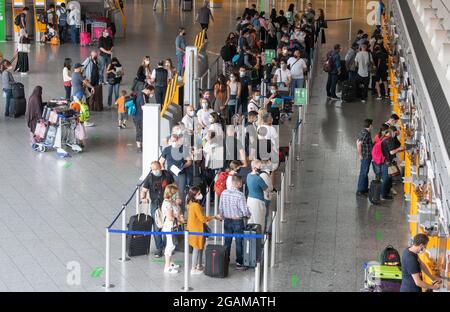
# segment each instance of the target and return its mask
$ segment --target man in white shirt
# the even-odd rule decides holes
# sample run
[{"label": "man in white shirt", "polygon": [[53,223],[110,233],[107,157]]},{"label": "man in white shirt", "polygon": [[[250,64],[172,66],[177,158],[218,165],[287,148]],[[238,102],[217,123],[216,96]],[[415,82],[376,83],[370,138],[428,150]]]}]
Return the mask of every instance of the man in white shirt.
[{"label": "man in white shirt", "polygon": [[195,129],[194,126],[197,122],[195,119],[197,118],[193,116],[195,115],[195,114],[193,106],[190,105],[186,107],[186,113],[181,122],[184,124],[186,130],[191,134],[193,133]]},{"label": "man in white shirt", "polygon": [[304,88],[305,85],[304,74],[307,70],[307,65],[305,61],[301,58],[301,54],[300,50],[296,50],[293,57],[289,58],[288,62],[287,63],[289,67],[291,72],[292,80],[291,87],[292,85],[291,95],[295,95],[295,89],[298,88]]},{"label": "man in white shirt", "polygon": [[361,51],[357,53],[355,59],[355,63],[358,69],[357,74],[358,72],[357,79],[357,86],[362,85],[364,86],[361,92],[361,102],[365,103],[367,98],[368,92],[368,86],[369,84],[371,67],[373,63],[372,55],[368,52],[368,48],[367,44],[363,44],[361,47]]},{"label": "man in white shirt", "polygon": [[67,22],[70,27],[70,30],[71,40],[73,44],[78,44],[79,42],[79,31],[81,24],[81,13],[79,9],[74,5],[69,6],[70,11],[67,18]]},{"label": "man in white shirt", "polygon": [[283,59],[280,63],[280,68],[278,68],[275,72],[273,79],[273,83],[275,83],[280,91],[290,90],[291,83],[292,79],[291,71],[287,68],[287,63]]}]

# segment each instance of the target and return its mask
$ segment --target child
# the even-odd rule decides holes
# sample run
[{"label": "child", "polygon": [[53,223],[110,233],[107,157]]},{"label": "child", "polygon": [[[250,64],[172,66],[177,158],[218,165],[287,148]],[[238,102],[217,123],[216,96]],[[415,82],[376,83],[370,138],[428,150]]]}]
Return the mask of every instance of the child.
[{"label": "child", "polygon": [[71,109],[78,113],[79,113],[78,122],[79,120],[79,126],[80,130],[76,131],[76,136],[80,146],[84,148],[84,141],[86,138],[85,124],[87,124],[90,117],[89,107],[88,106],[83,100],[84,94],[80,91],[75,94],[73,98],[75,101],[71,103],[70,108]]},{"label": "child", "polygon": [[126,127],[126,125],[127,115],[125,109],[125,103],[127,95],[127,91],[126,90],[122,90],[121,92],[122,96],[117,99],[115,104],[118,106],[118,128],[123,129],[127,128]]},{"label": "child", "polygon": [[51,41],[52,38],[56,36],[56,32],[52,23],[48,23],[47,25],[47,29],[42,39],[42,43],[48,42]]}]

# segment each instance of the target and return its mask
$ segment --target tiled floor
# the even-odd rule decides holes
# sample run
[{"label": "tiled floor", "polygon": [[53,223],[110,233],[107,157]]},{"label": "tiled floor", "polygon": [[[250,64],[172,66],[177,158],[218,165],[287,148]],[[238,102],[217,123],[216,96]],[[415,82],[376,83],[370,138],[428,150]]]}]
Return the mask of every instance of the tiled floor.
[{"label": "tiled floor", "polygon": [[[134,129],[118,130],[115,125],[116,113],[112,111],[92,114],[97,127],[87,129],[89,137],[86,152],[67,159],[60,159],[53,153],[38,154],[32,151],[27,143],[28,135],[24,119],[6,120],[0,116],[0,291],[102,291],[103,277],[91,277],[92,269],[104,266],[105,227],[110,223],[128,197],[140,173],[141,159],[134,147]],[[375,102],[345,104],[340,107],[326,103],[323,92],[325,78],[320,72],[307,116],[299,162],[294,167],[293,181],[295,185],[287,209],[288,223],[283,224],[282,233],[284,243],[278,246],[277,267],[269,272],[269,289],[283,291],[358,291],[362,285],[362,265],[364,261],[375,259],[378,251],[388,242],[400,248],[405,245],[407,233],[405,217],[402,213],[400,199],[390,206],[372,207],[364,200],[355,198],[354,191],[358,167],[354,144],[362,119],[373,116],[377,125],[383,122],[390,110],[389,105]],[[142,56],[150,55],[154,66],[159,59],[169,56],[174,59],[174,42],[178,26],[185,25],[188,29],[188,40],[192,41],[199,27],[193,26],[193,13],[179,13],[175,5],[178,1],[169,1],[169,8],[165,13],[153,12],[148,1],[128,1],[128,38],[116,40],[116,54],[123,64],[126,72],[124,84],[130,85]],[[111,243],[111,282],[117,286],[110,291],[178,291],[183,283],[183,275],[165,276],[162,271],[163,264],[146,257],[137,257],[126,263],[116,261],[120,256],[120,236],[113,236]],[[33,46],[30,56],[31,72],[27,77],[15,77],[25,84],[26,94],[30,94],[35,85],[40,84],[44,89],[44,99],[59,97],[64,91],[61,81],[62,64],[66,56],[78,61],[89,53],[89,49],[64,45],[60,47]],[[241,272],[231,270],[230,278],[217,280],[201,276],[192,277],[191,284],[196,291],[253,291],[253,271]],[[218,52],[227,33],[233,28],[235,16],[240,14],[247,1],[226,1],[225,7],[215,12],[216,22],[211,25],[208,50]],[[338,9],[328,1],[329,18],[350,16],[352,1],[341,1]],[[328,29],[329,43],[345,41],[348,27],[344,22]],[[72,261],[79,262],[81,271],[81,282],[79,286],[69,285],[67,278],[72,269],[66,265]],[[14,47],[11,43],[1,43],[0,48],[6,56],[11,55]],[[282,127],[282,145],[288,140],[289,127]],[[353,30],[364,25],[365,19],[355,18]],[[360,4],[355,8],[355,17],[362,16],[364,5]],[[298,285],[294,288],[290,282],[292,275],[298,275]],[[383,236],[379,242],[374,238],[378,229]],[[376,222],[374,215],[376,211],[380,212],[381,220]],[[4,100],[0,100],[0,111],[3,111]],[[182,261],[182,254],[176,254],[177,260]],[[319,8],[324,1],[314,1]],[[288,1],[279,1],[284,6]]]}]

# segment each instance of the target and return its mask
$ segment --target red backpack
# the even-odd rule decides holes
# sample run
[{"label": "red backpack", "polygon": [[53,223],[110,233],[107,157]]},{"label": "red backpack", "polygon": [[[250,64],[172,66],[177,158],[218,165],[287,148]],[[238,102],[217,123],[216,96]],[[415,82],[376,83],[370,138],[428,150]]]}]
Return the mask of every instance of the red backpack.
[{"label": "red backpack", "polygon": [[382,148],[382,143],[385,139],[385,138],[381,140],[380,140],[373,146],[372,153],[372,160],[376,165],[380,165],[384,163],[385,160],[385,156],[383,155]]},{"label": "red backpack", "polygon": [[224,171],[219,173],[217,180],[214,185],[214,190],[216,194],[220,196],[222,193],[226,188],[226,182],[229,175],[229,173]]}]

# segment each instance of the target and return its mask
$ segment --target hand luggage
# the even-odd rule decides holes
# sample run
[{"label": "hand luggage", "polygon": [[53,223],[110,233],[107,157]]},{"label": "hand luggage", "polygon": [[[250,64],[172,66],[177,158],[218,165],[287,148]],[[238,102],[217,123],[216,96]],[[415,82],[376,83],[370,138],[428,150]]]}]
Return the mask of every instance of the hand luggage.
[{"label": "hand luggage", "polygon": [[90,96],[88,100],[89,104],[89,107],[91,111],[103,111],[103,90],[101,85],[97,85],[99,86],[94,86],[94,94]]},{"label": "hand luggage", "polygon": [[46,146],[53,147],[55,140],[57,131],[57,127],[53,125],[50,125],[47,130],[47,131],[44,144]]},{"label": "hand luggage", "polygon": [[[261,251],[261,247],[262,243],[261,238],[244,238],[243,241],[243,265],[247,267],[252,267],[252,268],[256,267],[257,263],[260,259]],[[258,233],[258,235],[262,233],[262,226],[259,224],[247,224],[246,228],[243,233],[247,235],[249,234],[253,235]]]},{"label": "hand luggage", "polygon": [[182,10],[185,11],[192,11],[192,0],[182,0]]},{"label": "hand luggage", "polygon": [[87,30],[85,24],[83,24],[81,25],[80,38],[80,45],[83,46],[87,46],[91,44],[91,36],[89,32]]},{"label": "hand luggage", "polygon": [[[102,36],[104,28],[107,26],[96,26],[94,25],[98,23],[95,23],[92,28],[92,35],[93,39],[98,41],[98,39]],[[107,30],[109,34],[110,37],[113,38],[113,33],[111,27],[108,27]]]},{"label": "hand luggage", "polygon": [[205,253],[206,260],[205,261],[205,266],[204,271],[205,275],[212,277],[220,278],[224,278],[228,276],[229,262],[229,257],[227,248],[223,245],[210,244],[206,246]]},{"label": "hand luggage", "polygon": [[24,98],[12,98],[11,101],[10,107],[9,114],[10,117],[15,118],[25,115],[26,111],[26,99]]},{"label": "hand luggage", "polygon": [[[150,247],[151,237],[150,235],[132,234],[133,235],[127,235],[126,244],[127,253],[129,257],[144,255],[148,255],[150,251]],[[128,228],[129,231],[140,231],[151,232],[153,223],[153,219],[149,215],[142,213],[135,215],[131,216],[129,221]]]},{"label": "hand luggage", "polygon": [[387,266],[401,266],[401,260],[399,252],[391,245],[389,245],[382,251],[381,256],[381,264]]},{"label": "hand luggage", "polygon": [[341,97],[342,101],[347,102],[351,102],[355,100],[356,98],[356,86],[354,82],[347,80],[342,83],[342,93]]},{"label": "hand luggage", "polygon": [[364,285],[366,289],[372,292],[400,292],[401,283],[402,279],[402,272],[398,266],[388,266],[380,265],[373,263],[375,264],[368,264],[365,269],[365,276]]},{"label": "hand luggage", "polygon": [[381,200],[381,195],[382,183],[381,181],[376,179],[371,182],[370,185],[368,197],[369,201],[373,204],[376,205],[380,204]]},{"label": "hand luggage", "polygon": [[13,99],[20,99],[25,98],[24,86],[23,84],[19,82],[16,82],[12,84],[12,91]]}]

